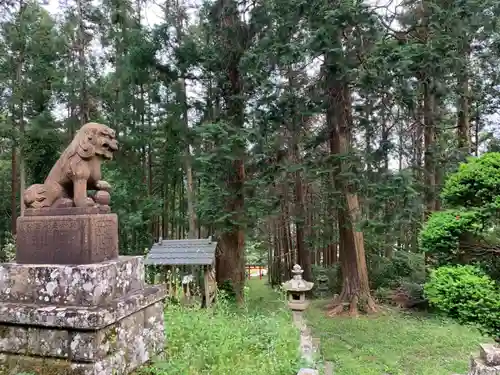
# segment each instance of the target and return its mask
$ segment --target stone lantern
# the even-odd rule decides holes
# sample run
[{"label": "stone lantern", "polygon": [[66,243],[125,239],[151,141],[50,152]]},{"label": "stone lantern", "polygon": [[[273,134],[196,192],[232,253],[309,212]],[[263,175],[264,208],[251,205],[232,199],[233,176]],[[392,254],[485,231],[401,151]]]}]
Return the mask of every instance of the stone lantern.
[{"label": "stone lantern", "polygon": [[287,282],[283,283],[283,287],[286,291],[288,296],[288,305],[291,310],[296,311],[303,311],[308,307],[309,303],[306,299],[306,293],[312,289],[314,285],[314,283],[306,281],[302,277],[303,270],[302,270],[300,265],[297,264],[292,267],[293,278]]}]

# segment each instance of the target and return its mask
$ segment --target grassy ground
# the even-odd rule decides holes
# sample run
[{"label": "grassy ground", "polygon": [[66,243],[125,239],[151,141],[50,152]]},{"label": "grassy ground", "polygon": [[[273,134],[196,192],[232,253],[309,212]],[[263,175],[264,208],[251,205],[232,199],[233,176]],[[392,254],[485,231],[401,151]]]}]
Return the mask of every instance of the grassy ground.
[{"label": "grassy ground", "polygon": [[[183,375],[295,375],[300,366],[298,355],[298,331],[292,326],[290,312],[285,307],[283,296],[267,287],[264,281],[252,280],[249,284],[246,308],[237,311],[228,305],[219,302],[215,311],[169,306],[166,311],[166,321],[168,340],[167,348],[168,360],[156,364],[146,373],[160,375],[178,374]],[[478,343],[486,341],[474,329],[460,326],[448,320],[419,313],[406,313],[393,309],[376,316],[356,318],[325,318],[324,307],[327,301],[313,301],[306,316],[315,336],[321,338],[321,352],[323,359],[334,362],[334,375],[449,375],[453,373],[467,373],[469,354],[476,351]]]},{"label": "grassy ground", "polygon": [[245,308],[240,309],[232,308],[229,304],[219,301],[215,310],[182,307],[170,305],[166,310],[167,348],[168,360],[156,363],[152,368],[140,372],[160,375],[233,375],[295,375],[300,367],[298,350],[299,334],[293,325],[288,311],[284,307],[283,297],[265,286],[263,282],[258,280],[250,282],[250,291]]},{"label": "grassy ground", "polygon": [[448,320],[423,314],[410,314],[395,310],[388,310],[376,317],[346,318],[326,318],[324,311],[325,301],[314,301],[308,312],[308,320],[315,335],[321,339],[321,353],[325,360],[334,362],[334,375],[380,375],[385,373],[392,375],[449,375],[453,373],[466,373],[471,352],[476,352],[478,343],[487,341],[471,328],[460,326]]}]

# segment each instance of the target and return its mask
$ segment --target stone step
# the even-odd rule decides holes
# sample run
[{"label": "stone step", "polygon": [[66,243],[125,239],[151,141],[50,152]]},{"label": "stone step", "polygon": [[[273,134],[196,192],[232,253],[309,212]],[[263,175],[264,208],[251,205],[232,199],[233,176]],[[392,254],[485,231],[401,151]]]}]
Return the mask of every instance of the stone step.
[{"label": "stone step", "polygon": [[42,305],[19,303],[0,303],[0,328],[5,331],[5,327],[32,326],[44,327],[60,329],[65,328],[76,330],[96,330],[101,329],[120,320],[134,312],[166,298],[167,293],[165,285],[153,285],[131,293],[124,297],[115,300],[101,307],[73,306]]},{"label": "stone step", "polygon": [[78,266],[0,264],[0,314],[0,375],[15,375],[22,373],[73,375],[125,375],[163,351],[165,343],[163,304],[167,294],[165,285],[145,285],[142,257],[122,257],[114,261]]},{"label": "stone step", "polygon": [[0,264],[0,304],[12,302],[42,305],[75,306],[100,306],[144,287],[144,265],[142,257],[122,256],[117,259],[93,264],[76,265],[30,264],[6,263]]},{"label": "stone step", "polygon": [[[125,375],[163,352],[165,345],[165,340],[163,314],[163,302],[159,302],[136,311],[104,329],[93,331],[77,331],[57,329],[45,329],[27,328],[24,335],[7,336],[0,339],[0,375],[16,375],[20,373],[79,375]],[[16,348],[18,353],[12,353]]]},{"label": "stone step", "polygon": [[333,362],[327,361],[325,361],[324,366],[324,374],[327,375],[333,375]]}]

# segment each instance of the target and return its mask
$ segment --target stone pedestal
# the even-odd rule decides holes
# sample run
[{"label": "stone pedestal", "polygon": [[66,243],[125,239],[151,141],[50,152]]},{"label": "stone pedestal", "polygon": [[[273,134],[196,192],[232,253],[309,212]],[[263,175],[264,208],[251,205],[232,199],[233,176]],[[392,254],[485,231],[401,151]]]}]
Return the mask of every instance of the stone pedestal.
[{"label": "stone pedestal", "polygon": [[16,255],[16,262],[26,264],[89,264],[118,258],[118,220],[116,214],[106,214],[100,213],[97,207],[80,208],[72,207],[73,208],[39,209],[28,209],[24,216],[17,218]]},{"label": "stone pedestal", "polygon": [[12,263],[0,265],[0,375],[14,375],[23,372],[39,375],[118,375],[127,374],[162,352],[165,345],[163,313],[163,301],[167,293],[163,286],[147,286],[144,281],[144,267],[142,257],[121,257],[114,260],[93,264],[76,266],[23,264]]},{"label": "stone pedestal", "polygon": [[467,375],[500,375],[500,346],[493,344],[481,344],[479,357],[472,357],[471,360],[470,369]]}]

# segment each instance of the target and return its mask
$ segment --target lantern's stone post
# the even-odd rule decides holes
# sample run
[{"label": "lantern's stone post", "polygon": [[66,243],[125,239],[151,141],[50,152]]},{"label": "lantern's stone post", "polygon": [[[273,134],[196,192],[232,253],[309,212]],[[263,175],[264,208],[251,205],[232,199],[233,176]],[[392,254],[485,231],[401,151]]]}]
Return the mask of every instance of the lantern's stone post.
[{"label": "lantern's stone post", "polygon": [[[302,278],[303,271],[299,264],[294,265],[292,270],[293,278],[282,285],[287,294],[287,300],[288,306],[292,311],[293,321],[294,323],[300,331],[300,345],[299,349],[304,360],[312,366],[314,363],[314,354],[317,350],[314,344],[310,329],[308,328],[302,315],[303,311],[307,309],[309,302],[306,298],[306,293],[312,289],[315,284],[307,281]],[[297,375],[317,375],[319,374],[318,370],[311,368],[302,368]]]}]

